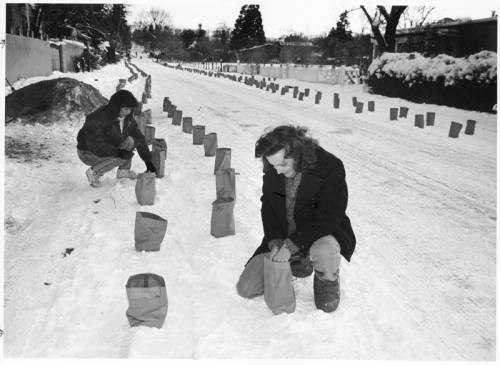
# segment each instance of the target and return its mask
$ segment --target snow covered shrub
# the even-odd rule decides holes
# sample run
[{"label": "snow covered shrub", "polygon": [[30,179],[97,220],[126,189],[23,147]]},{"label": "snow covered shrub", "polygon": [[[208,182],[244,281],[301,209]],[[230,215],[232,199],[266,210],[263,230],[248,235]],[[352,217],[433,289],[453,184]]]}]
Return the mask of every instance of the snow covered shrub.
[{"label": "snow covered shrub", "polygon": [[448,55],[442,54],[432,58],[427,58],[418,53],[385,53],[373,61],[368,70],[369,75],[368,84],[373,92],[389,96],[396,96],[419,102],[434,103],[475,110],[490,111],[496,100],[497,64],[497,53],[489,51],[482,51],[464,58],[456,58]]}]

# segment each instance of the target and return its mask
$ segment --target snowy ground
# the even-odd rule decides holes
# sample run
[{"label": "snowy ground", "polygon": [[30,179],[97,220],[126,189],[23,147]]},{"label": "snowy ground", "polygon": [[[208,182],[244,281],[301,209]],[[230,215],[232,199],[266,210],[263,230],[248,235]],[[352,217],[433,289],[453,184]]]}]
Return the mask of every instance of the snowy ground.
[{"label": "snowy ground", "polygon": [[[8,124],[5,137],[25,141],[43,150],[43,158],[28,160],[7,158],[5,165],[5,318],[4,355],[10,357],[203,358],[278,358],[436,360],[494,360],[496,352],[496,116],[369,95],[359,86],[341,87],[284,80],[277,82],[311,88],[311,96],[302,102],[232,81],[174,70],[144,59],[132,61],[152,76],[152,97],[144,109],[151,108],[157,136],[168,139],[166,178],[157,180],[156,205],[141,207],[136,201],[133,181],[116,181],[112,172],[105,176],[103,188],[90,188],[75,150],[76,136],[83,120],[61,121],[51,126]],[[350,263],[341,262],[341,305],[333,315],[315,310],[311,277],[293,281],[298,305],[294,314],[274,316],[261,298],[246,300],[239,297],[234,287],[243,266],[263,236],[260,219],[261,162],[254,158],[254,144],[265,128],[292,122],[307,126],[321,145],[344,161],[350,196],[348,211],[359,243]],[[217,132],[220,147],[232,147],[232,165],[237,171],[236,235],[219,239],[210,236],[211,202],[215,199],[214,157],[204,157],[203,147],[192,145],[192,135],[184,134],[161,110],[165,95],[207,132]],[[125,284],[130,275],[149,271],[165,277],[169,303],[167,319],[162,329],[130,328],[125,315],[127,307]],[[134,252],[134,221],[136,211],[149,211],[168,219],[167,233],[160,252],[144,254]],[[131,76],[122,63],[88,74],[68,74],[98,88],[107,97],[111,97],[119,78]],[[450,121],[477,120],[476,135],[447,138]],[[350,96],[376,101],[376,113],[354,114]],[[413,128],[414,113],[436,111],[436,127]],[[409,118],[390,122],[388,108],[401,105],[410,107]],[[144,86],[144,77],[126,86],[140,99]],[[332,92],[341,93],[341,110],[332,109]],[[315,90],[324,92],[320,106],[314,104]],[[132,167],[143,172],[144,164],[136,157]],[[75,248],[71,255],[62,256],[66,248]]]}]

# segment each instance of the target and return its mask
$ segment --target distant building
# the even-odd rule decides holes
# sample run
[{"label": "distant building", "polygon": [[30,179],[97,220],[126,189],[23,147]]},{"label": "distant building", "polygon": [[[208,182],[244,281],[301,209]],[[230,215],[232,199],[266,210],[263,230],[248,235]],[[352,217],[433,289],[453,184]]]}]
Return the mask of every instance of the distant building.
[{"label": "distant building", "polygon": [[316,60],[322,56],[321,52],[319,51],[319,47],[314,46],[312,42],[280,42],[281,49],[280,50],[280,56],[279,58],[281,63],[301,63],[308,64],[315,63]]},{"label": "distant building", "polygon": [[453,20],[436,22],[420,28],[414,28],[400,29],[396,31],[396,52],[417,52],[432,56],[443,53],[456,57],[464,57],[485,50],[497,52],[497,17],[486,18],[473,20]]},{"label": "distant building", "polygon": [[275,43],[268,43],[256,46],[239,50],[237,53],[239,61],[246,63],[268,63],[279,58],[279,44]]},{"label": "distant building", "polygon": [[313,63],[322,56],[317,47],[311,42],[290,42],[276,41],[278,42],[266,43],[266,44],[244,49],[237,51],[240,62],[263,63],[299,63],[309,64]]}]

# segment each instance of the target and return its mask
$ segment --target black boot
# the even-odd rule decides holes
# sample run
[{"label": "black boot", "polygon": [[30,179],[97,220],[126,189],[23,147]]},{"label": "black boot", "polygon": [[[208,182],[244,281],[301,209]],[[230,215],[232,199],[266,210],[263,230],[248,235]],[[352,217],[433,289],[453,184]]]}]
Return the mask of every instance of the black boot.
[{"label": "black boot", "polygon": [[329,313],[335,311],[339,305],[340,297],[339,278],[337,273],[336,281],[324,280],[318,278],[318,273],[315,271],[313,287],[314,291],[314,297],[315,303],[317,308]]}]

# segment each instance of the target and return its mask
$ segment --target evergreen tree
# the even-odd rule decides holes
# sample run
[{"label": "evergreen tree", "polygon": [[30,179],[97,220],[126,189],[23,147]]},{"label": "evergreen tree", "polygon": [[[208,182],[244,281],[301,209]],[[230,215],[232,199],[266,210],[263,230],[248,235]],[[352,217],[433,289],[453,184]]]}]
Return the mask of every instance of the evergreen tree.
[{"label": "evergreen tree", "polygon": [[259,5],[244,5],[241,9],[238,19],[236,20],[234,28],[231,34],[230,47],[233,50],[237,50],[254,46],[264,44],[266,40],[263,28],[261,14],[259,9]]},{"label": "evergreen tree", "polygon": [[194,30],[190,29],[183,29],[179,35],[179,36],[183,43],[185,49],[189,48],[191,45],[196,39],[196,33]]},{"label": "evergreen tree", "polygon": [[336,24],[336,28],[332,27],[328,36],[329,39],[334,38],[335,38],[339,41],[344,41],[348,40],[352,38],[352,32],[349,30],[348,11],[344,11],[340,16],[339,19]]},{"label": "evergreen tree", "polygon": [[[36,37],[63,38],[75,38],[89,43],[92,47],[105,40],[116,44],[120,47],[128,48],[130,41],[130,30],[126,20],[126,9],[124,5],[120,4],[59,4],[37,3],[30,6],[30,13],[29,28]],[[8,24],[14,22],[8,19]],[[12,14],[9,10],[7,14]]]},{"label": "evergreen tree", "polygon": [[326,37],[320,37],[314,42],[322,51],[326,62],[328,58],[357,57],[370,57],[372,48],[369,35],[353,35],[350,29],[349,31],[348,11],[344,11],[340,15],[335,27],[332,27],[329,33]]},{"label": "evergreen tree", "polygon": [[126,10],[125,5],[121,4],[113,4],[111,11],[109,15],[109,27],[112,37],[116,39],[117,43],[121,45],[127,49],[129,49],[131,45],[131,34],[130,27],[127,23],[126,16]]}]

